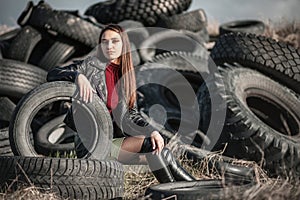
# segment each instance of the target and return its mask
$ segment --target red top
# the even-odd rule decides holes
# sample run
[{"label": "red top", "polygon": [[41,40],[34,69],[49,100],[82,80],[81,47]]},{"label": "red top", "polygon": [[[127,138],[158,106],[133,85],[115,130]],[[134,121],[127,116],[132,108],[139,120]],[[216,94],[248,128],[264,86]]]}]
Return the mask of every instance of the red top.
[{"label": "red top", "polygon": [[108,63],[110,64],[106,67],[105,73],[106,81],[107,93],[107,105],[106,105],[110,113],[117,107],[118,101],[118,95],[117,90],[118,88],[115,89],[115,87],[120,77],[120,73],[119,75],[120,70],[120,66],[116,64],[112,63]]}]

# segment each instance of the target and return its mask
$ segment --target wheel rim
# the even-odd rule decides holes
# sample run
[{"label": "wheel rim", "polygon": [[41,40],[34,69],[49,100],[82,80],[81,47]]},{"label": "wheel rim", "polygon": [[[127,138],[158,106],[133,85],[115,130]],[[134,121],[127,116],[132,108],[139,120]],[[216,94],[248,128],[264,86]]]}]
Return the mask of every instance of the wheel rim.
[{"label": "wheel rim", "polygon": [[[43,118],[41,121],[41,116],[45,112],[42,108],[49,107],[55,108],[57,106],[54,104],[58,104],[62,105],[71,103],[72,101],[70,97],[61,97],[57,98],[52,98],[41,103],[32,111],[26,125],[26,130],[28,137],[25,138],[29,139],[28,144],[32,144],[29,147],[31,151],[34,155],[45,155],[40,151],[38,149],[38,145],[35,140],[35,135],[40,127],[44,122]],[[97,127],[97,124],[93,118],[91,113],[90,112],[90,111],[85,104],[80,104],[82,105],[78,106],[77,105],[78,111],[79,114],[85,116],[82,118],[86,120],[82,123],[85,123],[86,132],[91,133],[91,132],[95,133],[99,133],[99,131]],[[96,148],[96,144],[98,140],[98,134],[89,134],[88,140],[86,136],[84,139],[84,143],[88,150],[93,150]],[[63,107],[62,110],[57,112],[57,110],[55,116],[51,116],[51,109],[49,112],[50,116],[47,116],[46,121],[50,120],[57,116],[57,114],[61,115],[66,113],[67,109],[66,111]],[[50,155],[46,155],[44,156],[48,156]]]},{"label": "wheel rim", "polygon": [[278,101],[277,98],[270,98],[263,94],[267,91],[261,91],[257,89],[248,89],[247,92],[249,94],[246,98],[247,105],[253,114],[266,124],[271,127],[275,130],[284,135],[291,136],[298,136],[300,131],[300,117],[296,114],[289,110],[288,106],[282,101]]}]

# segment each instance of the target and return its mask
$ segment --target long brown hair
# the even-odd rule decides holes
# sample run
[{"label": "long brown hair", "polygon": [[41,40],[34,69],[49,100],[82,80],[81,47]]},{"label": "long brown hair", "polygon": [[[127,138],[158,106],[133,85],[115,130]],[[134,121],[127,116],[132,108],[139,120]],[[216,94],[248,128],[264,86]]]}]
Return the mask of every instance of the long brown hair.
[{"label": "long brown hair", "polygon": [[124,29],[120,26],[116,24],[110,24],[103,28],[99,36],[99,40],[98,44],[102,43],[101,42],[102,35],[103,35],[105,31],[110,30],[114,31],[120,34],[123,43],[121,56],[120,57],[120,62],[122,77],[123,82],[121,84],[124,90],[123,95],[125,96],[126,102],[129,107],[129,108],[133,108],[134,105],[136,100],[136,82],[131,52],[129,39],[127,34]]}]

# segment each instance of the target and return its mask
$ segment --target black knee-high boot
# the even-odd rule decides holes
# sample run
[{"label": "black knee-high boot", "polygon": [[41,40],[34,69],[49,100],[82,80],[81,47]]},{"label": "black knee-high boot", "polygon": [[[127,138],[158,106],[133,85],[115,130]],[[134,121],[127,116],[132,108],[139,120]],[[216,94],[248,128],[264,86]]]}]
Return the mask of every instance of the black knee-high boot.
[{"label": "black knee-high boot", "polygon": [[159,155],[154,155],[148,152],[152,152],[152,145],[150,139],[151,138],[145,138],[141,151],[141,153],[146,153],[146,157],[149,165],[149,167],[154,175],[160,183],[172,182],[177,181],[191,181],[196,179],[188,173],[177,161],[169,149],[165,148],[162,151]]},{"label": "black knee-high boot", "polygon": [[195,177],[194,177],[190,174],[181,166],[173,155],[171,151],[167,148],[163,148],[162,152],[161,153],[168,165],[172,174],[176,181],[191,181],[196,180]]},{"label": "black knee-high boot", "polygon": [[148,163],[149,167],[151,170],[153,174],[160,183],[163,183],[174,182],[175,180],[168,165],[166,165],[166,162],[162,156],[158,155],[154,155],[151,153],[147,153],[146,156]]},{"label": "black knee-high boot", "polygon": [[174,182],[175,180],[169,168],[164,159],[161,155],[155,155],[151,153],[153,151],[152,146],[152,144],[150,138],[145,138],[141,149],[140,153],[145,153],[148,163],[149,167],[151,170],[153,174],[160,183]]}]

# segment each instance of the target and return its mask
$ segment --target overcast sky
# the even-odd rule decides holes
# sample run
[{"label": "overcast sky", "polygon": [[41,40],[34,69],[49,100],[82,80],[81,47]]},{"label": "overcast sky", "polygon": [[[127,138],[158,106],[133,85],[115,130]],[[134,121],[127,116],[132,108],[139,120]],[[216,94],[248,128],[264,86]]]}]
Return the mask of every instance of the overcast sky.
[{"label": "overcast sky", "polygon": [[[296,19],[300,21],[300,0],[193,0],[189,10],[194,10],[200,8],[204,9],[208,17],[209,21],[215,20],[221,23],[237,19],[271,19],[273,22],[283,18],[290,20]],[[28,0],[0,0],[0,25],[18,26],[16,22],[17,19],[26,6]],[[46,0],[54,9],[61,10],[79,10],[81,14],[91,5],[101,1],[102,0]],[[38,0],[33,0],[34,4],[37,4]]]}]

